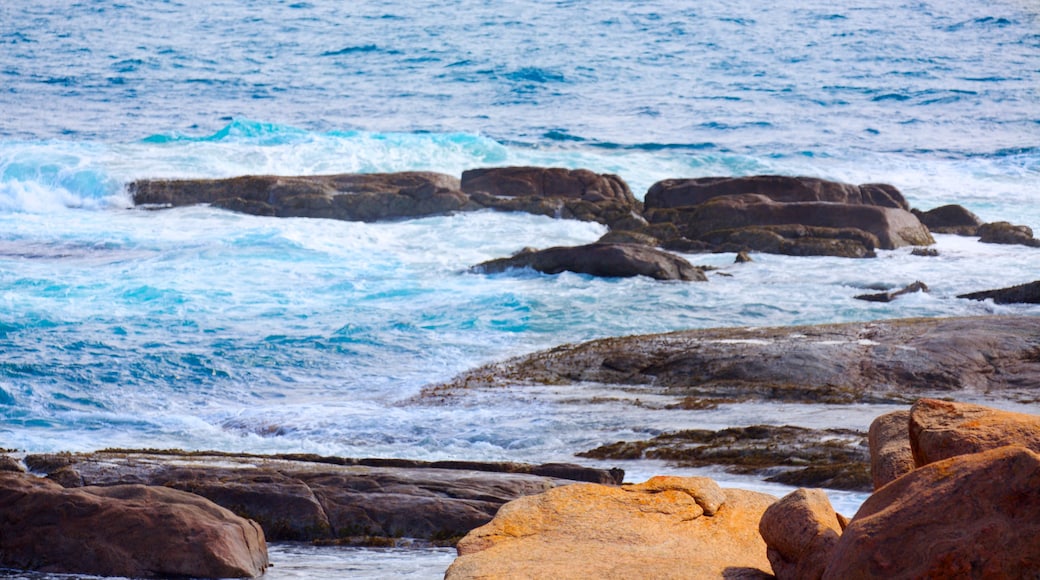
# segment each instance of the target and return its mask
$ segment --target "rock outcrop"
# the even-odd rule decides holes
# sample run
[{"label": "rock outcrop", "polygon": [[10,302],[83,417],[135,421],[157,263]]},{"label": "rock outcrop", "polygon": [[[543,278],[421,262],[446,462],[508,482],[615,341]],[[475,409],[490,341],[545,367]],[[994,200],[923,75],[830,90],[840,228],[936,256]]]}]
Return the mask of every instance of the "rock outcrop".
[{"label": "rock outcrop", "polygon": [[130,450],[81,454],[29,455],[24,460],[31,469],[67,486],[106,486],[131,483],[165,486],[195,493],[261,524],[269,540],[335,540],[350,543],[385,543],[401,537],[448,543],[491,519],[501,504],[572,480],[619,483],[624,474],[566,464],[527,465],[466,462],[427,463],[407,460],[362,460],[308,456],[258,456],[195,452],[143,452]]},{"label": "rock outcrop", "polygon": [[657,578],[769,578],[765,544],[757,529],[762,513],[776,498],[762,493],[719,488],[715,482],[706,478],[655,477],[642,484],[619,487],[583,484],[562,487],[507,503],[490,523],[470,532],[458,545],[459,556],[448,570],[446,580],[477,578],[579,578],[628,579],[634,577]]},{"label": "rock outcrop", "polygon": [[259,525],[196,495],[163,487],[135,485],[65,489],[55,482],[29,475],[5,472],[0,474],[0,566],[51,573],[68,573],[143,578],[170,577],[226,578],[260,576],[268,565],[265,537]]},{"label": "rock outcrop", "polygon": [[1040,416],[1003,411],[979,405],[920,398],[911,408],[908,423],[908,436],[915,464],[919,467],[956,456],[977,453],[1010,445],[1018,445],[1040,453]]},{"label": "rock outcrop", "polygon": [[659,280],[708,281],[703,271],[677,255],[644,245],[627,243],[596,243],[575,247],[554,247],[541,250],[525,249],[510,257],[488,261],[474,267],[472,271],[484,273],[499,273],[509,269],[528,268],[547,274],[556,274],[567,271],[603,277],[622,277],[645,276]]},{"label": "rock outcrop", "polygon": [[646,207],[674,208],[697,205],[718,197],[748,194],[762,194],[777,202],[820,202],[887,207],[909,210],[909,205],[899,190],[889,184],[876,184],[854,185],[809,177],[795,177],[775,175],[760,175],[747,177],[708,177],[688,179],[669,179],[660,181],[651,186],[646,195]]},{"label": "rock outcrop", "polygon": [[636,208],[637,201],[624,181],[616,175],[598,174],[588,170],[545,167],[514,166],[465,170],[461,177],[461,190],[468,194],[481,192],[497,196],[572,199],[596,202],[610,201]]},{"label": "rock outcrop", "polygon": [[1024,225],[1015,225],[1005,221],[999,221],[980,225],[977,230],[979,241],[983,243],[1024,245],[1031,247],[1040,247],[1040,240],[1034,238],[1032,229]]},{"label": "rock outcrop", "polygon": [[932,233],[953,234],[964,236],[978,236],[978,227],[983,224],[982,220],[975,214],[962,206],[955,204],[951,204],[938,207],[928,211],[911,210]]},{"label": "rock outcrop", "polygon": [[836,513],[825,493],[818,489],[798,489],[772,505],[765,511],[760,522],[760,533],[768,545],[767,554],[777,580],[820,580],[827,566],[830,554],[838,542],[847,521]]},{"label": "rock outcrop", "polygon": [[958,295],[958,298],[977,300],[984,300],[991,299],[997,304],[1010,304],[1019,303],[1040,304],[1040,281],[1033,282],[999,289],[976,292]]},{"label": "rock outcrop", "polygon": [[424,396],[464,395],[467,389],[536,383],[566,385],[584,381],[623,385],[639,385],[661,395],[674,397],[677,405],[688,399],[727,402],[762,399],[822,403],[883,402],[907,403],[934,392],[976,394],[1035,400],[1040,387],[1040,317],[989,316],[979,317],[893,320],[796,327],[709,329],[607,339],[562,346],[471,370],[445,384],[425,388]]}]

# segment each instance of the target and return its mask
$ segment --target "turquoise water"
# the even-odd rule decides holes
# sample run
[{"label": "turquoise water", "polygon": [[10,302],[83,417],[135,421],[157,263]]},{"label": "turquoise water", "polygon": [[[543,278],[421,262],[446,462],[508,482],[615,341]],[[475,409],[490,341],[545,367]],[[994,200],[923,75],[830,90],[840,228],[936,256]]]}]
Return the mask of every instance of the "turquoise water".
[{"label": "turquoise water", "polygon": [[[710,413],[640,414],[627,405],[584,405],[556,392],[505,393],[438,407],[411,402],[422,387],[488,362],[564,343],[614,335],[721,326],[777,325],[987,313],[1040,314],[1036,306],[998,306],[955,299],[956,294],[1036,280],[1039,250],[938,235],[939,258],[921,260],[900,249],[863,261],[761,255],[739,268],[727,254],[688,256],[731,273],[698,285],[521,273],[487,276],[466,273],[468,266],[523,248],[591,242],[604,233],[599,225],[489,212],[375,224],[244,216],[202,207],[153,212],[133,207],[124,186],[138,178],[431,170],[457,175],[473,167],[522,164],[580,167],[622,175],[639,197],[659,178],[774,173],[895,184],[918,209],[959,202],[989,221],[1005,219],[1040,229],[1040,8],[1024,1],[931,3],[889,0],[839,6],[821,2],[433,2],[420,7],[395,1],[329,2],[14,2],[0,4],[0,447],[45,451],[135,446],[445,459],[573,461],[573,452],[662,430],[772,422],[865,427],[880,408],[736,407]],[[933,290],[883,305],[851,299],[869,286],[899,287],[922,279]],[[639,477],[670,468],[645,464],[625,467]],[[863,498],[835,496],[848,512]]]}]

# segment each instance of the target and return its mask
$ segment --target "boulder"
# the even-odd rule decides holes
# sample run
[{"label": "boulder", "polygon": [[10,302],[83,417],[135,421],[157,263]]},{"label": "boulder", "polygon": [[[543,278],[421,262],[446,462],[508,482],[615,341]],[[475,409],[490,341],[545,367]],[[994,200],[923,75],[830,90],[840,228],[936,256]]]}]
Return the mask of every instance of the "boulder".
[{"label": "boulder", "polygon": [[144,578],[161,577],[188,577],[209,578],[256,577],[263,573],[268,564],[264,533],[258,525],[193,494],[162,487],[131,485],[66,489],[54,482],[28,475],[0,472],[0,566],[52,573],[90,574]]},{"label": "boulder", "polygon": [[871,473],[874,491],[889,483],[916,468],[909,438],[909,411],[896,411],[879,416],[871,423],[868,433],[871,463]]},{"label": "boulder", "polygon": [[645,197],[645,208],[675,208],[700,204],[716,197],[747,194],[761,194],[776,202],[824,202],[844,204],[871,205],[909,210],[909,205],[901,193],[893,186],[886,184],[876,184],[854,185],[809,177],[795,177],[775,175],[759,175],[747,177],[709,177],[689,179],[669,179],[657,182],[649,189]]},{"label": "boulder", "polygon": [[545,167],[498,167],[466,170],[461,175],[461,190],[468,194],[481,192],[500,197],[528,197],[574,199],[595,202],[611,201],[636,208],[637,202],[625,181],[616,175],[595,173],[585,169],[573,169]]},{"label": "boulder", "polygon": [[921,281],[916,281],[899,290],[888,292],[868,294],[858,295],[854,297],[856,299],[875,302],[890,302],[900,296],[907,294],[921,292],[929,292],[928,286]]},{"label": "boulder", "polygon": [[1007,446],[978,453],[954,457],[921,467],[881,488],[866,500],[845,530],[832,552],[823,578],[828,580],[942,578],[1037,578],[1040,573],[1040,455],[1021,447]]},{"label": "boulder", "polygon": [[964,236],[978,236],[978,229],[983,223],[977,215],[962,206],[955,204],[951,204],[938,207],[928,211],[911,210],[932,233],[953,234]]},{"label": "boulder", "polygon": [[1021,303],[1040,304],[1040,281],[1034,281],[1034,282],[993,290],[982,291],[958,295],[958,298],[962,298],[974,300],[984,300],[991,299],[997,304],[1006,304]]},{"label": "boulder", "polygon": [[575,484],[507,503],[490,523],[470,532],[458,544],[459,555],[444,577],[449,580],[473,578],[578,578],[628,579],[634,577],[657,578],[769,578],[765,544],[757,528],[764,511],[776,498],[756,492],[720,488],[708,478],[655,477],[643,484],[615,487],[592,484]]},{"label": "boulder", "polygon": [[511,257],[488,261],[474,267],[472,271],[484,273],[498,273],[517,268],[529,268],[547,274],[556,274],[567,271],[602,277],[622,277],[645,276],[661,280],[708,281],[704,272],[677,255],[644,245],[624,243],[596,243],[575,247],[554,247],[542,250],[525,249]]},{"label": "boulder", "polygon": [[178,206],[208,203],[216,206],[257,215],[285,217],[310,217],[362,221],[373,221],[438,215],[466,209],[478,209],[461,190],[458,178],[433,172],[402,172],[377,174],[348,174],[313,176],[247,176],[225,179],[137,180],[127,186],[136,205]]},{"label": "boulder", "polygon": [[1040,247],[1040,240],[1034,238],[1032,229],[1024,225],[1014,225],[1004,221],[981,224],[977,230],[980,242],[998,244],[1015,244],[1033,247]]},{"label": "boulder", "polygon": [[1040,453],[1040,416],[1004,411],[974,404],[942,401],[933,399],[920,399],[911,407],[909,421],[909,439],[915,463],[918,467],[955,456],[976,453],[1009,445],[1019,445]]},{"label": "boulder", "polygon": [[867,258],[876,256],[874,251],[879,243],[876,236],[862,230],[853,228],[811,227],[797,224],[785,225],[759,225],[714,231],[704,235],[702,241],[709,243],[716,252],[738,252],[748,250],[777,254],[797,256],[831,256],[855,258]]},{"label": "boulder", "polygon": [[843,519],[836,514],[826,494],[822,490],[801,488],[787,495],[766,509],[759,524],[759,530],[768,547],[767,555],[777,580],[820,580],[828,562],[830,553],[839,540],[844,526]]}]

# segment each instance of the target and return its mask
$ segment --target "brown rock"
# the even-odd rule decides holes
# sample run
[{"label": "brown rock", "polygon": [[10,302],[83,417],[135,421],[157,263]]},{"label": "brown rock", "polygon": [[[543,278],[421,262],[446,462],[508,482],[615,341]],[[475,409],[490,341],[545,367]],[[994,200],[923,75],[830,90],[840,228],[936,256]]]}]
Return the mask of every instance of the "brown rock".
[{"label": "brown rock", "polygon": [[656,477],[641,485],[614,487],[591,484],[574,484],[505,504],[491,523],[470,532],[458,545],[459,555],[444,577],[450,580],[470,578],[620,578],[768,578],[769,565],[764,542],[758,531],[758,520],[775,498],[766,494],[740,490],[722,490],[708,478]]},{"label": "brown rock", "polygon": [[24,472],[25,470],[19,461],[13,457],[6,455],[0,455],[0,472]]},{"label": "brown rock", "polygon": [[1009,446],[974,454],[955,457],[922,467],[880,489],[867,499],[846,529],[833,551],[823,578],[830,580],[944,578],[1037,578],[1040,573],[1040,456],[1021,447]]},{"label": "brown rock", "polygon": [[983,291],[958,295],[958,298],[962,298],[974,300],[984,300],[991,299],[997,304],[1029,303],[1034,304],[1040,304],[1040,281],[1033,282],[1000,289]]},{"label": "brown rock", "polygon": [[1032,229],[1024,225],[1014,225],[1004,221],[981,224],[976,230],[981,242],[985,243],[1004,244],[1015,244],[1033,247],[1040,247],[1040,240],[1034,238]]},{"label": "brown rock", "polygon": [[911,210],[929,230],[934,233],[954,234],[965,236],[975,236],[979,227],[983,223],[978,216],[962,206],[955,204],[949,204],[924,212],[916,210]]},{"label": "brown rock", "polygon": [[637,203],[627,184],[619,176],[607,174],[597,174],[588,170],[539,167],[501,167],[465,170],[461,177],[461,190],[469,194],[481,192],[497,196],[516,197],[532,197],[578,199],[594,202],[612,201],[635,207]]},{"label": "brown rock", "polygon": [[1019,445],[1035,451],[1040,451],[1040,416],[1004,411],[973,404],[941,401],[933,399],[920,399],[911,408],[909,422],[909,439],[915,463],[918,467],[955,456],[975,453],[1009,445]]},{"label": "brown rock", "polygon": [[568,271],[603,277],[631,277],[640,275],[662,280],[708,281],[703,271],[677,255],[661,250],[638,244],[610,243],[604,244],[597,243],[574,247],[555,247],[542,250],[525,249],[511,257],[488,261],[473,267],[474,272],[497,273],[516,268],[530,268],[546,274],[555,274]]},{"label": "brown rock", "polygon": [[897,291],[869,294],[858,295],[854,297],[856,299],[875,302],[890,302],[900,296],[911,293],[924,292],[926,293],[930,291],[927,285],[920,281],[916,281]]},{"label": "brown rock", "polygon": [[260,575],[268,565],[264,534],[258,525],[195,495],[167,488],[134,485],[66,489],[54,482],[22,474],[0,473],[0,566],[54,573],[72,573],[138,577],[197,577],[208,578],[253,577]]},{"label": "brown rock", "polygon": [[690,179],[668,179],[655,183],[648,191],[645,198],[646,208],[672,208],[696,205],[721,196],[749,194],[760,194],[778,202],[822,202],[890,207],[909,210],[906,200],[896,188],[887,184],[868,184],[859,186],[809,177],[796,177],[773,175],[760,175],[748,177],[709,177]]},{"label": "brown rock", "polygon": [[875,491],[888,483],[915,469],[915,464],[909,438],[909,411],[896,411],[879,416],[871,424],[868,434],[871,462],[871,474]]},{"label": "brown rock", "polygon": [[831,552],[840,538],[844,526],[835,512],[827,496],[822,490],[801,488],[791,493],[769,507],[764,513],[760,522],[760,532],[768,547],[767,554],[777,580],[819,580],[822,576]]}]

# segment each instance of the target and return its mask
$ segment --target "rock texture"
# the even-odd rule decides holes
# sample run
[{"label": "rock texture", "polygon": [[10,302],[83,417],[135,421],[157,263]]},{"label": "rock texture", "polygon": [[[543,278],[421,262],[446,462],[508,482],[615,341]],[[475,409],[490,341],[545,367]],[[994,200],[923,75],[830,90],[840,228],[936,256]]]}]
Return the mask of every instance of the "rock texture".
[{"label": "rock texture", "polygon": [[914,403],[909,413],[908,434],[914,460],[917,467],[960,455],[976,453],[1010,445],[1019,445],[1040,453],[1040,416],[998,410],[979,405],[928,399],[921,399]]},{"label": "rock texture", "polygon": [[494,578],[615,579],[644,578],[769,578],[765,543],[758,531],[758,520],[775,497],[751,491],[722,489],[708,478],[655,477],[643,484],[614,487],[589,484],[578,484],[554,489],[539,495],[526,497],[503,506],[492,522],[469,533],[458,545],[459,556],[449,569],[445,579]]},{"label": "rock texture", "polygon": [[920,281],[916,281],[899,290],[880,293],[858,295],[853,298],[873,302],[890,302],[903,295],[912,293],[923,292],[928,293],[929,289],[927,285]]},{"label": "rock texture", "polygon": [[655,183],[646,194],[647,207],[673,208],[696,205],[717,197],[752,193],[764,195],[777,202],[821,202],[889,207],[909,210],[909,205],[897,188],[887,184],[868,184],[859,186],[809,177],[796,177],[773,175],[761,175],[746,177],[710,177],[687,179],[667,179]]},{"label": "rock texture", "polygon": [[255,577],[263,573],[268,564],[264,534],[258,525],[195,495],[168,488],[136,485],[66,489],[54,482],[28,475],[6,472],[0,474],[0,566],[54,573],[92,574],[141,578],[164,577],[189,577],[210,578]]},{"label": "rock texture", "polygon": [[770,506],[764,513],[760,522],[760,532],[768,546],[767,555],[777,580],[820,580],[828,563],[829,556],[841,537],[845,522],[835,512],[826,494],[820,489],[798,489]]},{"label": "rock texture", "polygon": [[874,490],[879,489],[888,483],[910,472],[916,467],[909,437],[910,411],[896,411],[879,416],[871,423],[868,434],[871,463],[871,474]]},{"label": "rock texture", "polygon": [[261,456],[172,452],[111,451],[86,454],[30,455],[24,460],[31,469],[67,486],[133,484],[161,485],[195,493],[261,524],[269,540],[297,540],[334,539],[349,543],[384,543],[403,537],[447,543],[491,519],[501,505],[522,496],[540,492],[565,482],[565,478],[618,484],[624,474],[566,464],[527,465],[523,464],[482,464],[474,462],[443,462],[434,464],[405,460],[354,460],[341,458]]},{"label": "rock texture", "polygon": [[929,230],[934,233],[953,234],[965,236],[978,236],[978,229],[983,223],[977,215],[962,206],[955,204],[951,204],[938,207],[925,212],[911,210]]},{"label": "rock texture", "polygon": [[832,552],[823,578],[830,580],[938,578],[1037,578],[1040,570],[1040,455],[1021,447],[1007,446],[975,454],[959,456],[929,464],[886,485],[868,498],[846,529]]},{"label": "rock texture", "polygon": [[1012,244],[1023,245],[1031,247],[1040,247],[1040,240],[1034,238],[1032,229],[1024,225],[1015,225],[1005,221],[1000,221],[983,224],[977,228],[977,232],[981,242],[985,243],[1004,244]]},{"label": "rock texture", "polygon": [[588,170],[545,167],[516,166],[512,167],[481,168],[464,171],[461,177],[461,190],[469,194],[481,192],[497,196],[577,199],[596,202],[611,201],[635,207],[637,202],[626,183],[617,175],[597,174]]},{"label": "rock texture", "polygon": [[539,384],[566,385],[584,381],[621,385],[639,385],[661,395],[674,396],[677,404],[689,399],[726,402],[761,399],[812,402],[911,402],[924,395],[972,393],[1029,401],[1037,400],[1040,384],[1040,317],[979,317],[895,320],[798,327],[711,329],[606,339],[563,346],[468,371],[447,384],[429,386],[423,393],[428,398],[465,393],[466,389]]},{"label": "rock texture", "polygon": [[1033,282],[1000,289],[983,291],[959,295],[958,298],[962,298],[976,300],[984,300],[991,299],[997,304],[1006,304],[1021,303],[1040,304],[1040,281]]},{"label": "rock texture", "polygon": [[695,267],[683,258],[665,251],[643,245],[626,243],[596,243],[575,247],[555,247],[542,250],[525,249],[511,257],[485,262],[474,267],[474,271],[486,273],[497,273],[516,268],[530,268],[546,274],[556,274],[567,271],[603,277],[622,277],[645,276],[659,280],[708,281],[702,269]]}]

